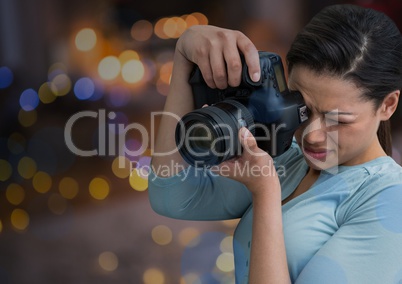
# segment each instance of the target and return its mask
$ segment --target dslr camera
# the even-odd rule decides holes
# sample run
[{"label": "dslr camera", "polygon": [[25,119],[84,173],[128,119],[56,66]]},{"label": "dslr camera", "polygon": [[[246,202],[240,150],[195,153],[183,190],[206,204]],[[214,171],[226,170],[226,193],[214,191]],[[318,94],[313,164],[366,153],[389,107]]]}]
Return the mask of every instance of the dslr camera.
[{"label": "dslr camera", "polygon": [[176,126],[175,136],[177,148],[185,161],[194,167],[210,167],[242,154],[242,149],[238,136],[238,132],[241,127],[246,127],[255,136],[258,147],[269,153],[273,157],[280,155],[286,151],[291,145],[294,133],[300,124],[308,119],[307,109],[301,94],[296,91],[289,91],[286,83],[283,66],[280,56],[274,53],[259,51],[259,55],[261,70],[261,79],[256,83],[249,78],[248,68],[242,56],[242,73],[241,82],[238,87],[229,87],[225,89],[212,89],[207,86],[197,65],[190,76],[189,82],[192,88],[195,110],[183,116]]}]

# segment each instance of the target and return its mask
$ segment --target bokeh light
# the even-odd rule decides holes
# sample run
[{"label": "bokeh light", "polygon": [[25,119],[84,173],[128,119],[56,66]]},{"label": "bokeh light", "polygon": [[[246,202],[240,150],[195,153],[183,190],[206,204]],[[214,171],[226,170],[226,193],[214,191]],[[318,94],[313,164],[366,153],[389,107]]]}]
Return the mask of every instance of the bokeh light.
[{"label": "bokeh light", "polygon": [[153,241],[159,245],[166,245],[170,243],[171,243],[173,236],[172,230],[168,227],[165,225],[158,225],[152,229],[152,233],[151,233]]},{"label": "bokeh light", "polygon": [[145,178],[140,174],[138,169],[133,169],[131,173],[130,174],[129,181],[130,185],[134,190],[139,191],[145,191],[148,187],[148,180]]},{"label": "bokeh light", "polygon": [[143,63],[139,60],[134,59],[128,61],[123,65],[122,70],[121,69],[123,79],[128,83],[130,83],[134,84],[139,82],[144,78],[145,70]]},{"label": "bokeh light", "polygon": [[28,157],[25,157],[21,158],[18,164],[18,172],[22,178],[23,177],[25,179],[31,179],[35,174],[37,170],[37,166],[35,161],[32,158]]},{"label": "bokeh light", "polygon": [[107,56],[101,60],[98,66],[98,72],[101,78],[105,80],[112,80],[117,78],[120,72],[121,66],[119,59],[115,56]]},{"label": "bokeh light", "polygon": [[25,210],[18,208],[17,208],[13,210],[10,217],[11,225],[16,229],[20,231],[24,231],[28,227],[30,219],[28,214]]},{"label": "bokeh light", "polygon": [[56,98],[57,89],[53,83],[51,82],[44,82],[40,87],[38,92],[39,98],[42,103],[47,104],[54,102],[54,101]]},{"label": "bokeh light", "polygon": [[160,19],[159,19],[156,23],[154,27],[154,31],[155,35],[162,39],[166,39],[170,38],[164,33],[164,25],[169,18],[165,17]]},{"label": "bokeh light", "polygon": [[12,167],[8,161],[1,159],[0,160],[0,181],[5,181],[9,179],[11,177],[12,173]]},{"label": "bokeh light", "polygon": [[130,160],[123,156],[119,156],[115,158],[112,163],[112,170],[115,176],[116,176],[123,179],[124,178],[128,178],[130,174],[131,170],[131,164]]},{"label": "bokeh light", "polygon": [[225,252],[221,254],[217,257],[216,264],[217,268],[223,272],[232,272],[234,269],[234,257],[233,253],[229,253]]},{"label": "bokeh light", "polygon": [[163,31],[166,36],[170,38],[177,38],[184,32],[187,27],[186,23],[182,18],[178,17],[172,17],[168,19],[167,19],[163,26]]},{"label": "bokeh light", "polygon": [[160,269],[154,268],[150,268],[146,270],[143,275],[143,280],[144,284],[164,284],[165,282],[165,275]]},{"label": "bokeh light", "polygon": [[0,233],[1,233],[3,229],[3,225],[1,219],[0,221]]},{"label": "bokeh light", "polygon": [[6,67],[7,66],[3,66],[1,67],[0,68],[0,89],[3,89],[8,87],[12,84],[14,77],[13,73],[10,68]]},{"label": "bokeh light", "polygon": [[119,264],[119,262],[118,258],[115,253],[109,251],[105,251],[100,254],[98,258],[98,262],[101,268],[106,271],[111,272],[117,269]]},{"label": "bokeh light", "polygon": [[55,76],[51,82],[52,82],[52,86],[54,87],[53,91],[56,96],[63,96],[67,94],[71,91],[72,85],[71,79],[65,74],[60,74],[56,76]]},{"label": "bokeh light", "polygon": [[86,100],[90,98],[94,95],[95,91],[95,85],[92,79],[91,79],[87,77],[84,77],[77,80],[74,86],[74,93],[76,97],[80,100]]},{"label": "bokeh light", "polygon": [[197,19],[199,25],[208,25],[208,21],[209,22],[207,17],[202,13],[198,12],[195,12],[190,15],[194,17]]},{"label": "bokeh light", "polygon": [[21,125],[25,127],[29,127],[35,124],[37,120],[37,112],[34,110],[28,112],[22,109],[21,109],[18,114],[18,120]]},{"label": "bokeh light", "polygon": [[94,30],[90,28],[84,28],[77,33],[75,39],[75,44],[77,49],[81,51],[89,51],[94,48],[97,42],[97,38],[96,34]]},{"label": "bokeh light", "polygon": [[233,236],[227,236],[221,241],[220,245],[220,249],[222,252],[226,252],[233,253]]},{"label": "bokeh light", "polygon": [[79,191],[79,185],[77,181],[74,178],[70,177],[65,177],[61,179],[59,183],[59,191],[62,197],[66,198],[67,199],[72,199],[76,197]]},{"label": "bokeh light", "polygon": [[105,179],[100,177],[95,177],[97,178],[92,179],[89,185],[89,192],[90,194],[94,199],[101,200],[105,199],[109,194],[110,190],[109,182]]},{"label": "bokeh light", "polygon": [[38,93],[34,90],[30,88],[31,89],[27,89],[21,93],[19,102],[22,109],[26,111],[30,111],[35,109],[38,106],[39,102],[39,98]]},{"label": "bokeh light", "polygon": [[10,204],[14,205],[18,205],[23,202],[23,201],[25,197],[25,192],[21,185],[14,183],[10,183],[12,184],[9,184],[6,190],[6,198]]},{"label": "bokeh light", "polygon": [[126,50],[122,52],[121,53],[118,58],[121,64],[122,65],[128,61],[133,60],[139,60],[140,58],[137,52],[133,50]]},{"label": "bokeh light", "polygon": [[178,239],[181,245],[184,246],[195,245],[198,243],[193,241],[200,235],[200,231],[196,228],[192,227],[186,227],[180,231],[178,235]]},{"label": "bokeh light", "polygon": [[45,193],[49,191],[52,185],[52,180],[51,176],[47,173],[42,171],[38,171],[33,177],[32,183],[35,190],[39,193]]},{"label": "bokeh light", "polygon": [[142,41],[140,42],[146,41],[151,38],[153,32],[153,28],[152,23],[146,20],[140,20],[136,22],[135,22],[132,27],[131,30],[131,34],[132,38],[138,41]]}]

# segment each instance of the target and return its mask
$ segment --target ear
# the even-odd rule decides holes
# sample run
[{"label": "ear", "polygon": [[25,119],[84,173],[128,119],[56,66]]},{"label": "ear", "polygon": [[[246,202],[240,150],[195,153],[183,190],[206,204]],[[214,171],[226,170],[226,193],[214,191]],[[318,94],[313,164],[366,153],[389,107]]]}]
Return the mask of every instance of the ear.
[{"label": "ear", "polygon": [[387,120],[392,116],[396,109],[398,105],[400,90],[396,90],[385,97],[379,109],[380,117],[383,121]]}]

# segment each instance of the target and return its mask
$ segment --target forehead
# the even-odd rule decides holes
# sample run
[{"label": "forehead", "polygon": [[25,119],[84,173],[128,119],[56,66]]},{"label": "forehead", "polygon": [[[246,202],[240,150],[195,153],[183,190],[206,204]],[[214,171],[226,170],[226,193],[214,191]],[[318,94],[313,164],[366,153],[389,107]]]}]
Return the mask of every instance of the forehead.
[{"label": "forehead", "polygon": [[353,82],[342,79],[341,78],[324,74],[318,74],[304,66],[295,66],[289,76],[288,82],[290,90],[296,90],[301,92],[306,103],[311,108],[313,107],[323,111],[330,111],[335,109],[350,110],[357,107],[360,107],[364,102],[362,95],[362,90],[356,86]]}]

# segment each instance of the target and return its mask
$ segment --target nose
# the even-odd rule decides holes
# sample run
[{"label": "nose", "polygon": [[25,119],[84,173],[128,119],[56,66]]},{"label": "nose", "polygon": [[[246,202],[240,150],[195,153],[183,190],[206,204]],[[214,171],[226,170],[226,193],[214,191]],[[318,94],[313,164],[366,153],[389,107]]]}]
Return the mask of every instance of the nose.
[{"label": "nose", "polygon": [[324,122],[319,118],[317,118],[310,123],[305,127],[303,131],[302,136],[303,141],[304,141],[310,144],[320,144],[325,142],[327,138],[326,127]]}]

